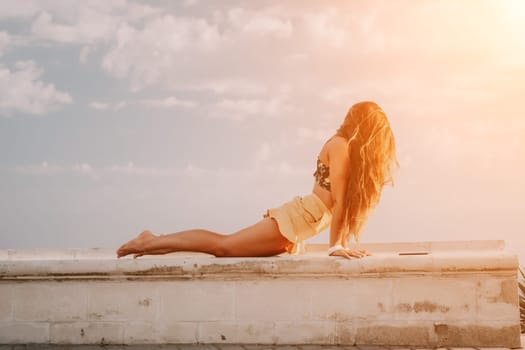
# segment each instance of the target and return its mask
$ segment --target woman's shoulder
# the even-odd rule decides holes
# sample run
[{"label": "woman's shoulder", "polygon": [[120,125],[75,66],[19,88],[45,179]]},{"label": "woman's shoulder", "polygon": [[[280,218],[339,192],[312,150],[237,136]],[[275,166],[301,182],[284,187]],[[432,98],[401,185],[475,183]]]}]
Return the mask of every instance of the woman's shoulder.
[{"label": "woman's shoulder", "polygon": [[347,140],[343,137],[336,135],[334,135],[325,143],[318,157],[324,164],[329,164],[331,159],[338,159],[345,156],[347,153]]},{"label": "woman's shoulder", "polygon": [[334,151],[338,151],[345,150],[347,146],[348,142],[346,138],[345,138],[341,136],[335,135],[330,138],[326,144],[328,151],[332,150]]},{"label": "woman's shoulder", "polygon": [[348,157],[348,142],[346,138],[336,135],[331,138],[327,145],[326,144],[327,157],[330,163],[333,161],[340,162],[344,160]]}]

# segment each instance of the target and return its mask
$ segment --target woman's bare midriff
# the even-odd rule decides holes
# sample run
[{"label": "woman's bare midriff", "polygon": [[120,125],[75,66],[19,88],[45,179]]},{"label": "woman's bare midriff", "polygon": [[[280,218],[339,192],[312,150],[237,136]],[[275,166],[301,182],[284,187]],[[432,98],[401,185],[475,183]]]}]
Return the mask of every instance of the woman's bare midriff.
[{"label": "woman's bare midriff", "polygon": [[315,182],[312,192],[317,195],[330,210],[332,210],[333,205],[331,193],[316,183]]},{"label": "woman's bare midriff", "polygon": [[[330,210],[332,210],[333,204],[332,196],[331,192],[322,187],[316,182],[314,182],[314,186],[312,192],[317,195]],[[331,141],[335,138],[340,137],[335,135],[334,135],[325,143],[318,156],[321,162],[326,165],[329,165],[329,158],[330,147]]]}]

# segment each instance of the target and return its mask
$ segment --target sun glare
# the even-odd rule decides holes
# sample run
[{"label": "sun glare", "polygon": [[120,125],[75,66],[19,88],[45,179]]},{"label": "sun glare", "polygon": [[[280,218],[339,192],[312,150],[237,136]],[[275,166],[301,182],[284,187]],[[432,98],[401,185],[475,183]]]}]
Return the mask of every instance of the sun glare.
[{"label": "sun glare", "polygon": [[501,21],[500,43],[505,46],[504,51],[516,57],[513,59],[521,62],[525,53],[525,40],[523,40],[525,33],[525,0],[505,0],[503,1],[495,1],[494,6],[501,11]]},{"label": "sun glare", "polygon": [[523,29],[525,29],[525,1],[521,0],[507,0],[496,3],[503,9],[506,19],[513,28],[522,30],[518,33],[514,33],[520,35],[520,37],[523,37]]}]

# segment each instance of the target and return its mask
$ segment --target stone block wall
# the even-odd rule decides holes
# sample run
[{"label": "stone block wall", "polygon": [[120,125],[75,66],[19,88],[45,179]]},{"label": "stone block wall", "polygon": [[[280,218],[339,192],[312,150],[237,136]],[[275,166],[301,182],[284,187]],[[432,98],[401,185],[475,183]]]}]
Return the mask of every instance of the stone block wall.
[{"label": "stone block wall", "polygon": [[347,260],[325,256],[313,250],[303,256],[281,256],[270,258],[217,258],[200,255],[179,253],[161,257],[115,260],[110,251],[9,251],[0,256],[0,293],[0,344],[33,343],[78,344],[242,343],[247,344],[345,344],[438,347],[484,346],[499,347],[515,347],[520,345],[518,300],[516,274],[517,258],[501,249],[456,249],[459,243],[450,242],[451,250],[427,250],[430,254],[422,256],[400,256],[387,245],[375,247],[376,255],[360,260]]}]

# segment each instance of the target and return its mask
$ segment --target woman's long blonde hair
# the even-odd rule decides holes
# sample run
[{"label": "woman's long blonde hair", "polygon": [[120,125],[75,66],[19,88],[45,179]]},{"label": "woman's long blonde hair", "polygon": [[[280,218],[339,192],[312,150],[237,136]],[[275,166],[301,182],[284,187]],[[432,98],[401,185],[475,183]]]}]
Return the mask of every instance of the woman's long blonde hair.
[{"label": "woman's long blonde hair", "polygon": [[382,109],[375,102],[365,101],[353,105],[349,110],[343,123],[337,131],[336,135],[344,137],[348,140],[348,151],[350,164],[345,201],[345,223],[346,231],[343,237],[343,242],[347,242],[351,235],[355,236],[355,241],[359,242],[359,235],[365,224],[371,211],[375,208],[379,201],[384,184],[394,185],[393,173],[399,166],[396,155],[395,139],[386,116]]}]

